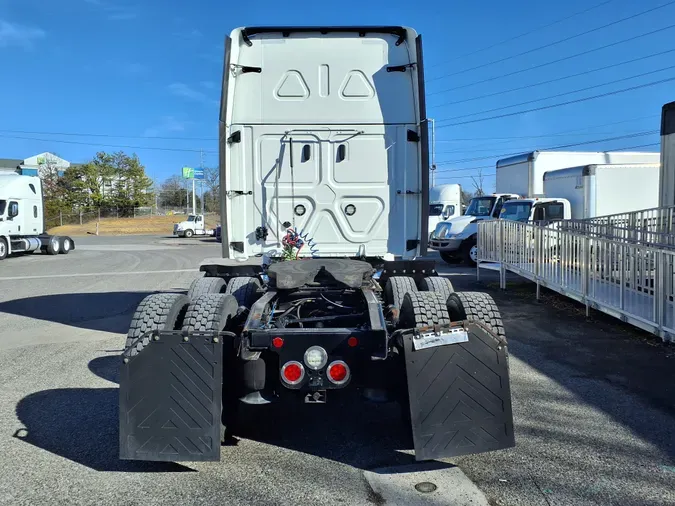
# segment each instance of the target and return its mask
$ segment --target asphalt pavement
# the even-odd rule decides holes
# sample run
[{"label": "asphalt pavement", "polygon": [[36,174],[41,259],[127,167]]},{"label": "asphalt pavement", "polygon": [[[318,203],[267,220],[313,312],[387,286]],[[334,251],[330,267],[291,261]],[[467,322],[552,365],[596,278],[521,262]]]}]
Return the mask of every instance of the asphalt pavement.
[{"label": "asphalt pavement", "polygon": [[[392,503],[388,494],[372,489],[363,472],[413,464],[411,443],[394,404],[367,404],[347,395],[325,405],[282,408],[258,416],[258,421],[236,445],[223,447],[221,462],[188,464],[130,462],[118,460],[118,363],[127,327],[137,303],[150,292],[185,290],[196,276],[201,259],[220,255],[220,245],[211,239],[178,240],[168,237],[92,237],[77,238],[77,248],[67,256],[24,255],[0,263],[0,465],[5,470],[0,485],[0,505],[74,504],[156,505],[217,504],[324,504],[359,505]],[[675,505],[675,349],[608,317],[597,315],[589,322],[577,306],[549,293],[540,304],[534,301],[532,286],[514,281],[506,292],[499,292],[491,274],[478,286],[473,268],[438,265],[459,289],[479,289],[493,292],[504,317],[509,345],[516,440],[516,448],[457,459],[445,466],[454,473],[453,464],[476,484],[491,505]],[[439,496],[431,504],[445,504]]]}]

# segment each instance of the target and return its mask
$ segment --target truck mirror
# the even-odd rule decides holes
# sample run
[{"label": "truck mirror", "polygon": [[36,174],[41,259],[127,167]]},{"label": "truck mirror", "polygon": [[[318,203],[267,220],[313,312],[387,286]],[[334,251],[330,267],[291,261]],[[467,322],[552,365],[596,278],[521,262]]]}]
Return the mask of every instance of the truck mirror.
[{"label": "truck mirror", "polygon": [[19,212],[18,202],[11,202],[9,206],[8,213],[8,217],[11,218],[18,216]]}]

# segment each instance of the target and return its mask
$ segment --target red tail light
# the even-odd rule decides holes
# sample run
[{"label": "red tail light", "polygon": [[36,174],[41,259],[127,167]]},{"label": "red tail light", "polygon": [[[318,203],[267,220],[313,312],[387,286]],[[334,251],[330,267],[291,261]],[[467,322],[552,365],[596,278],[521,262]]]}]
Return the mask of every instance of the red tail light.
[{"label": "red tail light", "polygon": [[341,385],[345,383],[349,380],[350,376],[350,371],[348,365],[343,361],[339,360],[331,363],[328,367],[327,372],[327,376],[329,380],[333,383],[337,385]]},{"label": "red tail light", "polygon": [[356,347],[358,344],[358,339],[355,337],[353,336],[349,338],[347,342],[349,347]]},{"label": "red tail light", "polygon": [[281,377],[287,384],[292,385],[296,385],[300,383],[304,378],[305,372],[304,368],[302,364],[296,361],[289,361],[282,366],[281,371]]},{"label": "red tail light", "polygon": [[284,342],[283,338],[277,336],[272,339],[272,345],[276,348],[280,348],[283,346]]}]

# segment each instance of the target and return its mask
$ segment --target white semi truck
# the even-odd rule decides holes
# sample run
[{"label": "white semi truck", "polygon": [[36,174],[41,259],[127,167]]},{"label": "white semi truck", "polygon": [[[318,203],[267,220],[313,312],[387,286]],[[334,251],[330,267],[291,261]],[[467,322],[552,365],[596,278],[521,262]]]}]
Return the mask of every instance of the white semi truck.
[{"label": "white semi truck", "polygon": [[439,222],[460,216],[462,214],[461,207],[461,185],[457,184],[444,184],[431,187],[429,191],[429,231],[433,231]]},{"label": "white semi truck", "polygon": [[4,260],[8,255],[41,251],[51,255],[62,254],[67,254],[76,247],[71,237],[46,235],[44,228],[42,184],[39,177],[21,175],[14,173],[0,174],[0,260]]},{"label": "white semi truck", "polygon": [[189,238],[195,236],[210,236],[215,234],[215,230],[211,230],[206,227],[204,214],[190,214],[185,221],[174,223],[173,236]]},{"label": "white semi truck", "polygon": [[[588,164],[614,164],[659,163],[659,154],[647,152],[583,152],[535,151],[499,160],[496,165],[496,193],[490,196],[481,196],[473,199],[463,216],[441,222],[431,234],[429,245],[430,249],[439,251],[443,260],[451,262],[460,257],[468,265],[475,265],[477,254],[477,223],[482,220],[500,218],[503,204],[511,199],[530,198],[542,198],[565,199],[563,195],[544,193],[544,174],[565,168]],[[533,200],[530,207],[531,213],[535,210]],[[534,219],[534,215],[530,214],[529,220]]]},{"label": "white semi truck", "polygon": [[510,396],[507,344],[497,306],[487,293],[455,292],[449,279],[438,276],[433,259],[425,258],[429,207],[428,139],[421,35],[403,26],[309,27],[238,27],[227,37],[220,115],[220,167],[223,258],[205,260],[188,293],[151,294],[140,303],[132,320],[120,365],[120,458],[140,460],[199,461],[220,459],[220,444],[248,424],[238,425],[238,411],[243,404],[265,419],[269,403],[323,405],[350,388],[373,402],[398,402],[419,461],[508,448],[515,444]]}]

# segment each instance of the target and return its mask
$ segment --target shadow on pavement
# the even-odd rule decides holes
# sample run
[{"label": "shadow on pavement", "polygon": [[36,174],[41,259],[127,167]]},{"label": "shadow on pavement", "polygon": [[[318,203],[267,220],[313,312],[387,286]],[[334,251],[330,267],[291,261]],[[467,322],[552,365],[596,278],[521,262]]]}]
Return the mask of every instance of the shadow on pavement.
[{"label": "shadow on pavement", "polygon": [[391,466],[415,464],[412,439],[402,420],[398,403],[375,404],[362,400],[356,392],[343,391],[340,395],[333,395],[324,405],[311,405],[289,402],[265,406],[243,406],[238,427],[233,436],[241,437],[335,461],[365,470]]},{"label": "shadow on pavement", "polygon": [[48,390],[26,396],[18,404],[16,410],[17,417],[26,428],[16,432],[13,436],[25,442],[98,471],[137,472],[184,472],[193,470],[180,464],[130,461],[126,461],[118,459],[119,438],[118,423],[118,388],[91,389],[73,388]]},{"label": "shadow on pavement", "polygon": [[120,372],[121,354],[121,350],[118,354],[100,357],[98,357],[90,361],[88,365],[90,371],[96,375],[108,381],[119,384]]},{"label": "shadow on pavement", "polygon": [[[320,457],[367,470],[415,463],[411,436],[406,430],[397,403],[374,404],[363,400],[357,392],[341,392],[324,405],[308,405],[289,402],[265,406],[242,406],[238,425],[231,443],[221,448],[221,460],[241,450],[236,445],[239,437]],[[118,438],[118,388],[108,389],[68,389],[43,391],[26,397],[17,406],[17,415],[27,429],[27,436],[21,439],[34,445],[98,470],[150,472],[154,471],[181,470],[150,463],[130,463],[117,460]],[[104,379],[119,384],[120,356],[117,354],[95,358],[87,364],[91,372]]]},{"label": "shadow on pavement", "polygon": [[0,303],[0,312],[68,325],[80,328],[126,334],[133,314],[137,306],[143,298],[153,292],[130,292],[70,293],[38,296],[12,300]]}]

